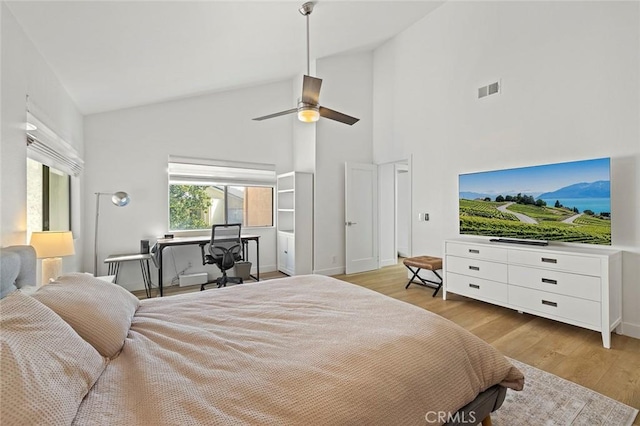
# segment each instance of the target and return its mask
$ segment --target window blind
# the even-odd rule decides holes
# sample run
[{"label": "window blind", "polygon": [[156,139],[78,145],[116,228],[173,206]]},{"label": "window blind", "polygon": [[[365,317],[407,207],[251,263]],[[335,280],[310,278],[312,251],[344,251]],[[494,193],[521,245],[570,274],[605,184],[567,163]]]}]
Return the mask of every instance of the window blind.
[{"label": "window blind", "polygon": [[170,156],[168,166],[169,184],[221,185],[258,186],[273,186],[276,181],[275,165],[269,164],[238,162],[184,157]]},{"label": "window blind", "polygon": [[27,149],[27,156],[32,159],[53,168],[64,172],[70,175],[78,176],[83,171],[84,163],[75,149],[39,120],[27,111],[27,122],[35,126],[35,129],[27,129],[27,135],[26,139]]}]

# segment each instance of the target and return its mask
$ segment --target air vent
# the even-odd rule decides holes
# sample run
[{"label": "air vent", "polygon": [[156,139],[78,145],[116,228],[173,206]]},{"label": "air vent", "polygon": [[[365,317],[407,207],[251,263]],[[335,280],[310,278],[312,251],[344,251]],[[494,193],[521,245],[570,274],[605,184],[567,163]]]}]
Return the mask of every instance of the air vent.
[{"label": "air vent", "polygon": [[500,93],[500,82],[498,81],[482,87],[478,88],[478,99],[483,98],[487,96]]}]

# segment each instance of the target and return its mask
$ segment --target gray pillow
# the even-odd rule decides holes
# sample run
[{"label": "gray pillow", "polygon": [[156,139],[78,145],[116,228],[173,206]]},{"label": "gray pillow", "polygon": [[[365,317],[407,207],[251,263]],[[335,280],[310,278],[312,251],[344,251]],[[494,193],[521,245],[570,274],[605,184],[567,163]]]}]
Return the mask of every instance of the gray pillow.
[{"label": "gray pillow", "polygon": [[20,270],[20,258],[16,253],[8,252],[0,252],[0,298],[3,298],[15,290],[16,290],[15,282]]}]

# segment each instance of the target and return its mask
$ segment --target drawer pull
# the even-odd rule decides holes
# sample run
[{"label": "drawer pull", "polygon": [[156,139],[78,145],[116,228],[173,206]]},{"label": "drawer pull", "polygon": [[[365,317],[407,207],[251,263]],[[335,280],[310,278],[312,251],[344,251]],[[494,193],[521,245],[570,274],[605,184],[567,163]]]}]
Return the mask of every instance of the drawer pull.
[{"label": "drawer pull", "polygon": [[468,249],[469,253],[478,254],[480,253],[480,250],[476,249],[469,249],[469,251]]},{"label": "drawer pull", "polygon": [[470,282],[469,287],[476,289],[480,289],[480,286],[475,284],[471,284]]},{"label": "drawer pull", "polygon": [[544,278],[541,278],[541,281],[544,283],[557,285],[557,280]]},{"label": "drawer pull", "polygon": [[557,307],[557,304],[558,303],[549,301],[545,300],[541,300],[542,304],[554,307]]},{"label": "drawer pull", "polygon": [[481,269],[479,267],[475,266],[469,266],[470,271],[471,270],[478,271]]},{"label": "drawer pull", "polygon": [[550,263],[557,264],[557,259],[549,258],[543,258],[545,257],[541,258],[541,261],[545,263]]}]

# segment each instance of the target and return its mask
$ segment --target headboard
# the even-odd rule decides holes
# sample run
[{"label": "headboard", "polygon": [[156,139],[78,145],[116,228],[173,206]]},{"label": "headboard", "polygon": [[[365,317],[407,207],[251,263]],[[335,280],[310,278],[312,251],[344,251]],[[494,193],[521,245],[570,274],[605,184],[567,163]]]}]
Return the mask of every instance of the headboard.
[{"label": "headboard", "polygon": [[28,286],[36,286],[36,255],[35,250],[32,246],[26,245],[20,246],[12,246],[0,249],[0,298],[4,297],[16,289]]}]

